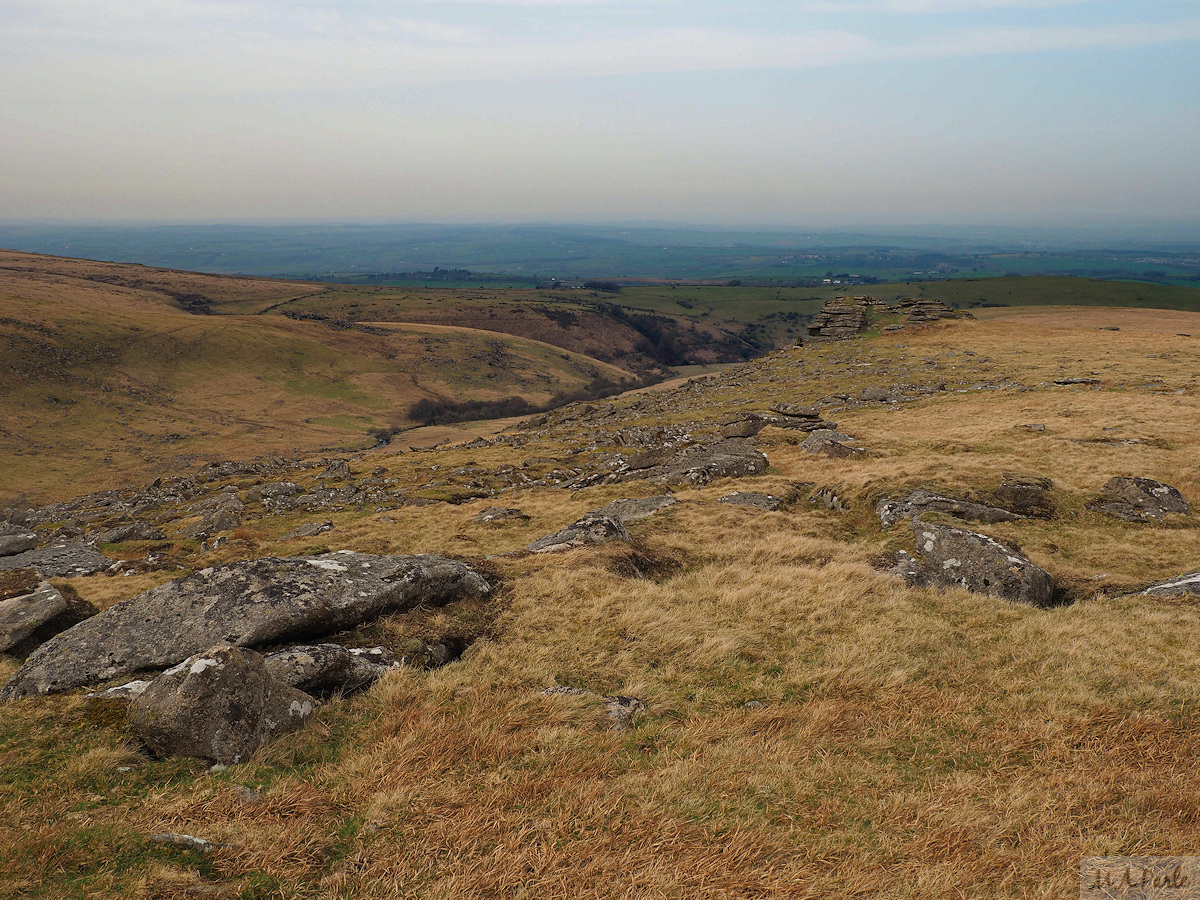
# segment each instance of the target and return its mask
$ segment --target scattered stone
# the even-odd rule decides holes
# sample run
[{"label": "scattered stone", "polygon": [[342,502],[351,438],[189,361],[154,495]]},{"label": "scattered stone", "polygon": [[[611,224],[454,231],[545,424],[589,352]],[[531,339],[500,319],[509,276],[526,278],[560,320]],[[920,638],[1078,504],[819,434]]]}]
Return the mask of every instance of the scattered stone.
[{"label": "scattered stone", "polygon": [[271,678],[262,656],[254,651],[228,645],[217,645],[180,663],[156,678],[130,705],[130,729],[159,757],[186,756],[209,760],[224,765],[237,764],[278,735],[302,728],[318,705],[314,697]]},{"label": "scattered stone", "polygon": [[99,612],[91,603],[74,598],[68,599],[48,582],[42,582],[34,592],[0,601],[0,652],[21,655],[29,652],[55,635]]},{"label": "scattered stone", "polygon": [[1112,478],[1104,485],[1102,498],[1088,506],[1103,513],[1129,521],[1144,522],[1150,519],[1160,519],[1168,513],[1190,515],[1190,507],[1177,489],[1164,483],[1147,478],[1121,476]]},{"label": "scattered stone", "polygon": [[235,784],[232,789],[234,794],[240,802],[247,806],[253,806],[260,802],[261,798],[260,792],[243,784]]},{"label": "scattered stone", "polygon": [[1158,597],[1195,597],[1200,598],[1200,570],[1196,570],[1166,581],[1154,584],[1139,592],[1141,596]]},{"label": "scattered stone", "polygon": [[586,698],[594,698],[603,702],[607,717],[613,721],[612,730],[624,730],[630,727],[637,714],[645,710],[645,705],[637,698],[619,695],[613,696],[600,695],[583,689],[565,686],[557,686],[541,691],[543,696],[574,696]]},{"label": "scattered stone", "polygon": [[1097,385],[1102,383],[1100,378],[1080,377],[1068,377],[1070,378],[1056,379],[1053,382],[1058,385]]},{"label": "scattered stone", "polygon": [[0,701],[57,692],[104,681],[122,674],[166,667],[218,642],[256,648],[341,631],[388,612],[407,609],[421,603],[436,607],[463,597],[485,597],[491,589],[487,581],[467,565],[438,556],[380,556],[341,551],[314,557],[267,558],[210,567],[158,587],[109,608],[41,645],[0,691]]},{"label": "scattered stone", "polygon": [[970,591],[1043,608],[1050,606],[1054,600],[1054,582],[1050,575],[1017,552],[984,535],[961,529],[914,519],[912,527],[921,561],[920,576],[927,583],[942,587],[962,586]]},{"label": "scattered stone", "polygon": [[1037,423],[1035,424],[1023,424],[1014,426],[1014,429],[1022,429],[1037,433],[1044,433],[1046,430],[1046,424]]},{"label": "scattered stone", "polygon": [[912,491],[903,501],[883,499],[876,504],[875,510],[884,528],[889,528],[903,519],[912,518],[927,512],[940,512],[965,520],[989,523],[1018,520],[1024,517],[1002,509],[996,508],[973,502],[948,497],[923,489]]},{"label": "scattered stone", "polygon": [[779,498],[768,494],[748,492],[736,492],[722,497],[717,502],[734,505],[748,506],[769,511],[778,510],[783,501]]},{"label": "scattered stone", "polygon": [[527,549],[535,553],[558,552],[616,541],[631,542],[631,537],[620,519],[609,516],[588,514],[562,530],[546,536],[528,545]]},{"label": "scattered stone", "polygon": [[312,537],[333,529],[334,527],[332,521],[327,521],[322,523],[307,523],[302,525],[282,536],[281,540]]},{"label": "scattered stone", "polygon": [[767,424],[767,420],[759,416],[755,415],[719,427],[719,433],[726,438],[749,438],[758,434]]},{"label": "scattered stone", "polygon": [[326,694],[336,691],[349,692],[362,690],[370,686],[392,668],[398,665],[390,653],[382,648],[350,649],[337,644],[322,644],[297,646],[267,654],[264,658],[268,673],[276,680],[310,694]]},{"label": "scattered stone", "polygon": [[63,578],[89,575],[108,569],[113,565],[113,561],[85,543],[75,542],[55,545],[0,557],[0,569],[34,568],[47,578]]},{"label": "scattered stone", "polygon": [[624,498],[613,501],[605,506],[592,511],[587,515],[610,517],[618,520],[623,523],[647,518],[677,503],[678,499],[668,493],[647,498]]},{"label": "scattered stone", "polygon": [[503,507],[487,507],[474,517],[475,522],[483,524],[494,524],[511,520],[522,520],[527,521],[530,517],[520,509]]}]

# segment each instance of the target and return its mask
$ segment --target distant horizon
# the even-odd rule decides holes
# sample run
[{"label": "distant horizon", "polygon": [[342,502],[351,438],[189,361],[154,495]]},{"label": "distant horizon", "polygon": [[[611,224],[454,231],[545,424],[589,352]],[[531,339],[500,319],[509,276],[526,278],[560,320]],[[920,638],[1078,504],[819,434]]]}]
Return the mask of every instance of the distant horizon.
[{"label": "distant horizon", "polygon": [[659,223],[771,230],[929,228],[921,223],[994,223],[990,227],[1127,229],[1133,221],[1194,222],[1200,215],[1200,2],[1187,0],[797,0],[793,3],[653,0],[249,0],[214,4],[190,0],[9,0],[0,23],[0,77],[5,85],[4,128],[0,133],[0,215],[8,222],[231,222]]}]

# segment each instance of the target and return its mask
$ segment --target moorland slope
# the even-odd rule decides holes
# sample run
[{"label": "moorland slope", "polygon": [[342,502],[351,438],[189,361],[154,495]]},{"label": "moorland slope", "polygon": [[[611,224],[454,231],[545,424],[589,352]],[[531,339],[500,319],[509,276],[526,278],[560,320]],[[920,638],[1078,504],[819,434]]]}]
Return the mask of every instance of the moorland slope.
[{"label": "moorland slope", "polygon": [[[1200,314],[1169,311],[1036,308],[789,349],[668,390],[570,405],[491,438],[414,454],[383,446],[345,459],[209,466],[137,491],[106,493],[40,510],[9,510],[44,543],[93,535],[115,568],[51,583],[103,609],[181,576],[263,557],[310,557],[339,549],[374,554],[436,553],[471,563],[496,587],[487,598],[389,615],[333,637],[347,646],[380,646],[406,659],[436,645],[456,652],[394,669],[365,692],[324,702],[306,725],[225,770],[185,757],[152,758],[133,737],[121,702],[62,695],[13,701],[0,719],[0,896],[435,897],[1075,897],[1081,856],[1200,854],[1200,699],[1195,596],[1141,593],[1150,584],[1200,567],[1200,432]],[[1045,571],[1057,587],[1053,604],[1040,609],[950,584],[914,586],[894,573],[897,552],[923,553],[909,525],[883,526],[875,505],[922,489],[993,509],[1011,501],[1006,484],[1037,493],[1027,514],[968,524],[939,511],[926,521],[981,532]],[[539,538],[614,500],[666,495],[674,501],[606,543],[538,554]],[[1193,511],[1118,518],[1104,490],[1119,477],[1151,478],[1174,486]],[[726,456],[767,460],[738,479],[695,463],[723,448]],[[113,539],[135,522],[162,530],[160,540]],[[201,836],[208,846],[154,841],[161,832]],[[21,659],[4,658],[0,677],[17,673]]]}]

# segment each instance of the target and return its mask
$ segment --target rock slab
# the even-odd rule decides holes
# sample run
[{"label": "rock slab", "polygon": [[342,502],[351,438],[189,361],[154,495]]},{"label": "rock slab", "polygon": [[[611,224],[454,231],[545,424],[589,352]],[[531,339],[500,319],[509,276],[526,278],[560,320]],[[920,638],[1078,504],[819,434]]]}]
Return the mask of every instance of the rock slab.
[{"label": "rock slab", "polygon": [[131,730],[158,756],[191,756],[227,765],[241,762],[274,737],[301,728],[311,716],[317,704],[311,696],[272,678],[261,655],[253,651],[228,645],[217,645],[189,658],[157,677],[133,700],[130,710]]},{"label": "rock slab", "polygon": [[34,568],[47,578],[65,578],[88,575],[107,569],[113,565],[113,561],[85,543],[66,543],[0,557],[0,569]]},{"label": "rock slab", "polygon": [[315,637],[349,628],[388,612],[407,609],[419,604],[442,605],[458,598],[486,596],[492,588],[482,576],[462,563],[434,555],[380,556],[343,551],[314,557],[268,558],[209,567],[113,606],[50,640],[35,652],[0,691],[0,701],[63,691],[137,671],[167,667],[218,643],[252,648]]},{"label": "rock slab", "polygon": [[919,489],[912,492],[902,501],[883,499],[876,504],[876,512],[884,528],[890,528],[902,519],[912,518],[926,512],[940,512],[963,519],[987,523],[994,523],[1022,519],[1021,515],[970,501],[947,497],[924,489]]}]

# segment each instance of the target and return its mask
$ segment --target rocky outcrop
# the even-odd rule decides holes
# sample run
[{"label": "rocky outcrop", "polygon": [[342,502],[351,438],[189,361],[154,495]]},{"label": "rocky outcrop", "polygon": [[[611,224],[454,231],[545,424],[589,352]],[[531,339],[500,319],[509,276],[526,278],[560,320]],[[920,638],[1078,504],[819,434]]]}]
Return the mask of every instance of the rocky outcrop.
[{"label": "rocky outcrop", "polygon": [[491,591],[486,579],[464,564],[437,556],[379,556],[342,551],[309,558],[266,558],[208,568],[166,584],[111,607],[50,640],[33,654],[0,691],[0,700],[64,691],[137,671],[166,667],[219,642],[255,648],[324,635],[355,626],[387,612],[406,610],[420,603],[436,606],[464,597],[482,597]]},{"label": "rocky outcrop", "polygon": [[881,499],[876,505],[875,510],[884,528],[889,528],[903,519],[912,518],[927,512],[941,512],[961,519],[985,523],[992,523],[1022,519],[1020,515],[1001,509],[974,502],[947,497],[924,489],[912,491],[904,500]]},{"label": "rocky outcrop", "polygon": [[183,755],[228,765],[241,762],[276,736],[302,728],[318,705],[312,696],[272,678],[262,656],[253,651],[229,645],[217,645],[189,658],[156,678],[132,701],[129,722],[134,733],[159,757]]},{"label": "rocky outcrop", "polygon": [[1104,485],[1102,498],[1089,505],[1093,509],[1127,521],[1140,522],[1163,518],[1168,513],[1190,515],[1189,505],[1177,489],[1164,483],[1147,478],[1135,477],[1114,477]]},{"label": "rocky outcrop", "polygon": [[34,591],[0,601],[0,652],[21,655],[30,651],[55,635],[96,614],[99,610],[85,601],[66,597],[49,582],[42,582]]},{"label": "rocky outcrop", "polygon": [[343,460],[334,460],[317,477],[318,479],[333,480],[345,480],[352,478],[352,473],[347,461]]},{"label": "rocky outcrop", "polygon": [[897,304],[897,311],[908,316],[905,325],[923,325],[944,319],[975,318],[969,313],[957,311],[939,301],[929,298],[921,297],[913,298],[900,298]]},{"label": "rocky outcrop", "polygon": [[534,542],[526,548],[530,551],[536,553],[558,552],[616,541],[630,542],[631,538],[622,521],[618,518],[602,515],[588,514],[560,531],[546,536]]},{"label": "rocky outcrop", "polygon": [[91,533],[88,541],[93,544],[116,543],[131,541],[160,541],[166,539],[166,534],[162,529],[143,523],[127,523]]},{"label": "rocky outcrop", "polygon": [[943,587],[964,587],[970,591],[1042,608],[1054,603],[1055,585],[1050,575],[1017,552],[984,535],[950,526],[925,522],[915,518],[912,525],[920,561],[919,575],[908,580]]},{"label": "rocky outcrop", "polygon": [[65,578],[88,575],[108,569],[114,562],[87,544],[75,542],[53,545],[7,556],[0,556],[0,569],[33,568],[47,578]]},{"label": "rocky outcrop", "polygon": [[331,521],[316,523],[307,523],[302,525],[283,535],[280,540],[288,540],[298,538],[302,538],[313,537],[333,529],[335,527]]},{"label": "rocky outcrop", "polygon": [[662,461],[647,468],[629,472],[625,477],[645,479],[657,484],[701,487],[720,477],[741,477],[761,474],[767,469],[767,456],[744,439],[728,439],[711,443],[692,446],[672,454]]},{"label": "rocky outcrop", "polygon": [[808,329],[808,339],[815,341],[845,340],[856,337],[865,326],[867,304],[865,298],[838,297],[827,301],[814,318]]}]

